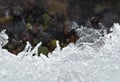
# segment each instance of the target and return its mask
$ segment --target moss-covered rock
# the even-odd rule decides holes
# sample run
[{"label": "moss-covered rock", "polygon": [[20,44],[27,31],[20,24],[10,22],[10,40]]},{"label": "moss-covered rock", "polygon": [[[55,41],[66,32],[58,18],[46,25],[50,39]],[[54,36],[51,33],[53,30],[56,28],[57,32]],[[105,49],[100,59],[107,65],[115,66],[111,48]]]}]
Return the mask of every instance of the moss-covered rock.
[{"label": "moss-covered rock", "polygon": [[48,44],[48,47],[50,51],[53,51],[56,47],[56,39],[51,40]]},{"label": "moss-covered rock", "polygon": [[48,48],[44,46],[40,46],[38,49],[38,53],[40,54],[41,53],[47,56],[47,55],[49,52]]}]

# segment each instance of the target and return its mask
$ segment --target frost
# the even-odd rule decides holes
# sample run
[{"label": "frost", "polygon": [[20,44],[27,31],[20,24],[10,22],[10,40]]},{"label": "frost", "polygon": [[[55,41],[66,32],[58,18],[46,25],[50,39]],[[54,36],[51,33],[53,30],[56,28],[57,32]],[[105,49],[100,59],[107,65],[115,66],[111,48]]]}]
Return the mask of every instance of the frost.
[{"label": "frost", "polygon": [[92,28],[81,27],[80,29],[77,29],[77,33],[80,38],[79,39],[77,42],[78,43],[84,43],[82,42],[87,43],[94,43],[98,38],[99,40],[99,37],[103,36],[96,30]]},{"label": "frost", "polygon": [[[97,38],[92,44],[90,40],[90,42],[85,39],[86,43],[79,45],[79,42],[75,44],[71,43],[66,47],[61,50],[60,46],[59,45],[59,41],[57,41],[57,48],[51,53],[49,53],[48,57],[47,57],[42,54],[41,53],[39,58],[37,55],[37,50],[41,43],[39,43],[32,51],[32,47],[28,41],[27,44],[24,50],[16,56],[10,53],[6,50],[1,48],[7,43],[8,39],[8,38],[4,31],[0,33],[0,47],[1,45],[0,52],[0,82],[119,82],[120,80],[119,75],[120,77],[120,25],[115,23],[112,29],[112,33],[100,38],[98,37],[99,33],[98,34],[98,35],[93,37]],[[92,33],[96,35],[97,32],[93,33],[94,30],[91,31],[86,33]],[[87,34],[83,33],[83,35],[88,36]],[[36,54],[35,57],[31,55]]]},{"label": "frost", "polygon": [[3,30],[0,34],[0,48],[2,48],[4,46],[8,43],[8,35],[6,34],[5,33],[6,30]]}]

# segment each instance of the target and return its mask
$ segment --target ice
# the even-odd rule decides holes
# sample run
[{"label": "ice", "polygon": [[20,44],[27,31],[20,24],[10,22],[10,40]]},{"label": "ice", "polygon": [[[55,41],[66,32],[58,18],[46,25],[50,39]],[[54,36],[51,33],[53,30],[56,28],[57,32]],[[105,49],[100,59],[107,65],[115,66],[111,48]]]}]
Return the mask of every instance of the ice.
[{"label": "ice", "polygon": [[5,33],[6,30],[3,30],[0,34],[0,48],[2,48],[4,46],[8,43],[8,35],[6,34]]},{"label": "ice", "polygon": [[[24,50],[16,56],[12,54],[5,49],[2,48],[6,43],[3,42],[8,40],[7,36],[4,32],[0,33],[0,47],[1,45],[0,52],[0,82],[120,82],[120,77],[119,79],[120,73],[120,25],[115,23],[112,29],[113,32],[112,33],[98,39],[93,43],[87,43],[82,45],[78,45],[78,43],[74,44],[75,43],[71,43],[66,47],[62,49],[61,49],[59,45],[59,41],[57,41],[57,48],[51,53],[49,53],[48,57],[47,57],[42,54],[40,54],[40,57],[37,56],[37,48],[42,44],[40,43],[32,50],[30,43],[28,42]],[[32,54],[36,54],[35,56],[32,56]]]},{"label": "ice", "polygon": [[77,40],[77,44],[85,42],[83,43],[95,43],[93,42],[97,41],[97,39],[98,39],[103,36],[101,35],[103,34],[99,33],[100,32],[92,28],[80,27],[82,28],[77,29],[77,35],[80,37],[78,41]]}]

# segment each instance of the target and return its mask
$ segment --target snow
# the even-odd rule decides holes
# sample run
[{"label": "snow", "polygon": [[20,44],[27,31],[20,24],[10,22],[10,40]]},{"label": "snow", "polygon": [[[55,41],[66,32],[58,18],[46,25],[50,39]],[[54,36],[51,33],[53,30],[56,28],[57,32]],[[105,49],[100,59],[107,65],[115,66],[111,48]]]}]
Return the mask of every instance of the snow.
[{"label": "snow", "polygon": [[[32,50],[30,43],[28,41],[24,50],[16,56],[12,54],[5,49],[1,48],[7,43],[8,40],[8,36],[4,33],[4,31],[0,33],[0,46],[1,44],[0,51],[0,82],[119,82],[120,80],[119,75],[120,77],[120,37],[120,25],[116,23],[111,30],[113,31],[112,33],[107,35],[104,37],[102,37],[95,39],[96,40],[92,43],[88,41],[86,44],[84,41],[82,45],[79,44],[80,40],[79,42],[75,44],[71,43],[66,47],[61,50],[60,46],[59,45],[59,41],[55,42],[57,43],[57,48],[51,53],[49,53],[49,57],[48,58],[42,54],[40,54],[40,57],[37,56],[37,48],[42,44],[40,43]],[[32,54],[36,54],[35,56],[32,56]]]}]

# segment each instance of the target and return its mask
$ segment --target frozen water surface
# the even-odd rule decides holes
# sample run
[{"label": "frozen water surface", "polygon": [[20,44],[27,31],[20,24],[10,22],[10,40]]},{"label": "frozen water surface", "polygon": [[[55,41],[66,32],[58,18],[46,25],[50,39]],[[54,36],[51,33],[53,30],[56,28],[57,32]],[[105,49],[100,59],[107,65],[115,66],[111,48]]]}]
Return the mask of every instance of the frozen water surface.
[{"label": "frozen water surface", "polygon": [[[51,53],[49,53],[49,58],[48,58],[41,54],[41,57],[35,56],[33,58],[32,54],[36,54],[37,56],[37,48],[42,44],[40,43],[32,50],[31,51],[31,46],[29,42],[28,41],[25,50],[24,50],[16,56],[10,53],[6,50],[1,48],[8,42],[7,40],[8,38],[6,34],[5,34],[3,30],[0,34],[0,82],[120,82],[120,34],[120,25],[115,23],[112,29],[112,33],[98,39],[97,39],[92,43],[88,41],[89,42],[83,42],[83,40],[79,40],[76,44],[71,43],[66,47],[61,50],[59,46],[59,42],[57,40],[57,48]],[[78,43],[82,41],[82,45]],[[86,40],[88,39],[83,39]]]}]

